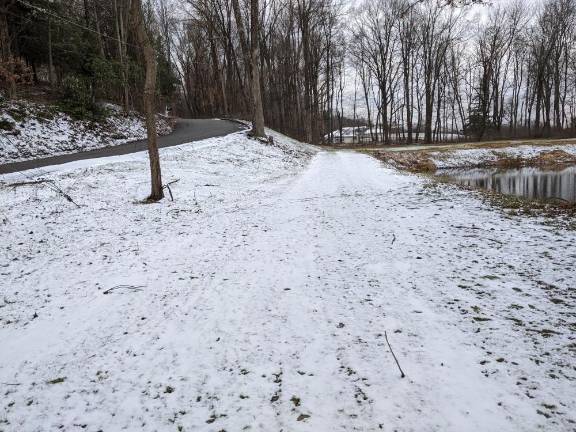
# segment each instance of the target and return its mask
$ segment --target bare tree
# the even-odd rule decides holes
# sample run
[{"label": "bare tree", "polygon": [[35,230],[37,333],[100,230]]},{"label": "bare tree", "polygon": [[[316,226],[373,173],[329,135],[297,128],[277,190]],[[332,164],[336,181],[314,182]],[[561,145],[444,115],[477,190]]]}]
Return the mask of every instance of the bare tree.
[{"label": "bare tree", "polygon": [[251,77],[251,91],[253,103],[253,125],[251,135],[255,137],[265,137],[263,107],[261,90],[260,69],[260,62],[259,35],[260,31],[259,16],[259,0],[250,0],[251,23],[250,54],[252,76]]},{"label": "bare tree", "polygon": [[155,105],[157,70],[156,58],[156,54],[146,30],[141,0],[131,0],[131,15],[133,27],[139,44],[143,52],[145,64],[146,72],[144,88],[144,104],[146,119],[146,123],[151,180],[151,192],[148,198],[149,201],[156,201],[160,200],[164,197],[163,190],[159,152],[157,142],[156,118]]}]

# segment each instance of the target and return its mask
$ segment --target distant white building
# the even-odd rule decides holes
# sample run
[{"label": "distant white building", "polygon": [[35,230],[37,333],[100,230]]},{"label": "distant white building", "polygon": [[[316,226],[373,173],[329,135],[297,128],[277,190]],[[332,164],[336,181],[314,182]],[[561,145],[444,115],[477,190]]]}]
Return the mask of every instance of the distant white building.
[{"label": "distant white building", "polygon": [[[343,130],[338,129],[324,136],[326,142],[331,142],[335,144],[345,144],[368,143],[373,141],[373,136],[379,139],[383,136],[383,131],[381,127],[372,127],[372,132],[368,126],[361,126],[357,127],[346,127],[341,129]],[[391,127],[390,134],[397,130],[397,126],[395,125]]]},{"label": "distant white building", "polygon": [[363,127],[345,127],[341,129],[343,130],[338,129],[332,132],[325,135],[325,141],[329,143],[331,142],[335,144],[352,144],[362,142],[361,139],[366,134],[367,127],[361,126]]},{"label": "distant white building", "polygon": [[[331,133],[324,135],[325,143],[342,144],[349,144],[370,143],[375,141],[380,142],[383,140],[383,129],[380,127],[373,127],[371,131],[368,126],[362,126],[358,127],[347,127],[335,130]],[[403,142],[406,138],[406,131],[402,131],[402,128],[396,124],[392,124],[389,129],[389,136],[391,141],[396,143]],[[458,133],[452,133],[447,130],[441,132],[438,137],[441,142],[446,142],[462,140],[465,136]],[[426,138],[423,132],[416,133],[416,127],[412,136],[415,141],[422,141]],[[438,135],[434,134],[435,139]]]}]

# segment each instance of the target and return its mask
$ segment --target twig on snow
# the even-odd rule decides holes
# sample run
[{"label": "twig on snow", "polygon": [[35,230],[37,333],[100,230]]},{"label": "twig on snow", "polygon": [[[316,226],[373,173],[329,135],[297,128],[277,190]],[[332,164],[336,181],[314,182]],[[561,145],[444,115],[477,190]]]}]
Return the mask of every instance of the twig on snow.
[{"label": "twig on snow", "polygon": [[51,189],[64,197],[68,201],[73,204],[80,209],[80,206],[73,200],[71,196],[58,186],[54,180],[46,179],[37,179],[39,180],[34,180],[9,184],[9,186],[13,187],[17,187],[34,185],[45,184]]},{"label": "twig on snow", "polygon": [[401,374],[401,378],[403,378],[406,376],[400,365],[398,360],[390,344],[388,338],[386,330],[384,334],[385,335],[385,339],[388,345],[390,351],[394,359]]},{"label": "twig on snow", "polygon": [[61,194],[65,199],[73,204],[78,208],[80,208],[80,205],[79,205],[74,201],[70,195],[65,192],[53,181],[52,181],[48,184],[51,184],[51,189]]},{"label": "twig on snow", "polygon": [[392,245],[395,243],[396,239],[396,237],[394,233],[393,234],[393,238],[391,244]]},{"label": "twig on snow", "polygon": [[112,292],[119,289],[124,289],[136,291],[142,291],[142,289],[140,289],[145,287],[143,286],[142,286],[122,285],[119,285],[108,289],[104,291],[103,292],[104,295],[110,294]]},{"label": "twig on snow", "polygon": [[170,186],[171,185],[176,183],[180,181],[180,179],[176,179],[162,186],[164,187],[161,188],[166,189],[167,189],[169,193],[171,201],[174,201],[172,192]]},{"label": "twig on snow", "polygon": [[42,184],[43,184],[49,181],[44,179],[41,179],[37,180],[29,181],[17,182],[8,184],[8,186],[16,188],[17,187],[28,186]]}]

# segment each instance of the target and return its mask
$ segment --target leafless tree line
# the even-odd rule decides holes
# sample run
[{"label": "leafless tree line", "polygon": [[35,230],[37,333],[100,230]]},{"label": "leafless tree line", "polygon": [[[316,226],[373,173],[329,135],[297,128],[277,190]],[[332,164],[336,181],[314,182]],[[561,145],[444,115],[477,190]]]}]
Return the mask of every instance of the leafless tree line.
[{"label": "leafless tree line", "polygon": [[187,0],[187,18],[174,26],[174,59],[182,84],[184,107],[193,115],[220,115],[241,116],[254,120],[257,106],[260,102],[266,124],[296,137],[317,143],[321,142],[326,111],[334,107],[337,90],[327,77],[333,77],[344,60],[342,23],[339,5],[333,0],[267,0],[263,2],[236,0]]},{"label": "leafless tree line", "polygon": [[574,49],[576,1],[570,0],[552,0],[531,4],[521,1],[504,4],[493,3],[482,20],[475,22],[467,8],[447,8],[435,0],[421,1],[409,8],[409,1],[380,0],[366,2],[353,11],[348,50],[350,63],[359,79],[371,140],[385,142],[404,141],[410,143],[419,140],[427,143],[453,139],[483,139],[521,136],[540,137],[573,134],[575,125],[574,105],[576,76],[576,53]]},{"label": "leafless tree line", "polygon": [[[185,107],[192,115],[233,115],[254,118],[254,70],[260,74],[260,99],[266,125],[314,143],[331,141],[347,125],[366,125],[365,140],[387,143],[527,136],[539,137],[572,134],[576,125],[574,107],[576,76],[576,52],[572,47],[575,35],[575,0],[547,0],[530,5],[523,1],[487,6],[483,20],[474,20],[464,2],[449,2],[437,0],[368,0],[351,10],[334,0],[187,0],[186,21],[174,26],[174,64],[178,67]],[[259,5],[256,27],[252,6],[255,2]],[[254,45],[260,50],[256,59],[252,58]]]},{"label": "leafless tree line", "polygon": [[[236,116],[254,121],[253,135],[264,136],[264,124],[305,141],[320,143],[336,140],[345,126],[364,125],[362,140],[386,143],[527,136],[541,137],[573,134],[576,127],[576,50],[572,49],[576,35],[576,0],[542,0],[529,4],[520,0],[504,3],[494,0],[484,8],[483,20],[474,19],[468,6],[481,0],[366,0],[353,8],[342,0],[143,0],[144,23],[157,61],[156,103],[170,101],[183,116]],[[0,26],[0,64],[6,89],[13,93],[18,75],[13,59],[23,59],[26,66],[35,71],[47,66],[49,82],[62,83],[67,75],[84,76],[94,97],[116,100],[128,109],[138,101],[137,95],[145,82],[138,39],[130,29],[131,0],[54,0],[0,0]]]}]

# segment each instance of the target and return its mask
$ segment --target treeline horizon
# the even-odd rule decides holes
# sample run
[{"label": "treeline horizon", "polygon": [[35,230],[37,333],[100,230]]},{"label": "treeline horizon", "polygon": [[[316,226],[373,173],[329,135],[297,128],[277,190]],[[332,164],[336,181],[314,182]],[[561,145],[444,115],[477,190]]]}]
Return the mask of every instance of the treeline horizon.
[{"label": "treeline horizon", "polygon": [[[573,47],[576,35],[575,30],[576,3],[572,0],[546,0],[529,4],[519,0],[503,4],[496,1],[485,7],[485,20],[472,23],[467,8],[446,8],[440,3],[423,1],[406,9],[406,1],[385,1],[367,2],[352,11],[348,52],[359,83],[356,90],[368,114],[369,126],[382,129],[382,136],[374,139],[387,143],[401,135],[404,141],[412,142],[416,134],[423,134],[425,142],[441,141],[447,135],[458,133],[478,140],[499,138],[563,136],[574,133],[575,123],[576,52]],[[359,103],[356,95],[355,106]]]},{"label": "treeline horizon", "polygon": [[[544,0],[529,5],[519,0],[504,4],[495,0],[485,7],[484,19],[472,23],[468,5],[482,1],[404,0],[366,0],[352,9],[337,0],[147,0],[142,1],[147,31],[154,47],[158,66],[156,102],[183,116],[229,116],[252,120],[260,102],[266,126],[313,144],[329,143],[344,126],[366,124],[371,141],[385,143],[422,141],[432,143],[460,134],[463,139],[489,139],[523,137],[559,137],[574,135],[576,128],[576,0]],[[144,80],[142,53],[130,29],[130,0],[0,0],[0,87],[9,99],[25,93],[31,87],[44,85],[53,90],[68,109],[81,116],[97,111],[97,100],[113,101],[128,109],[142,109],[140,95]]]}]

